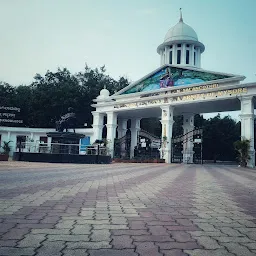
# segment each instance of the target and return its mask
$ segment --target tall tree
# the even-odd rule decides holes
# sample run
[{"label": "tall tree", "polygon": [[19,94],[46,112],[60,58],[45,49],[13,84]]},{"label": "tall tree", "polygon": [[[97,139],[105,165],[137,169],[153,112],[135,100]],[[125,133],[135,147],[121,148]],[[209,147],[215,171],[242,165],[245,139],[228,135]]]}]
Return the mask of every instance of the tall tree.
[{"label": "tall tree", "polygon": [[[92,117],[91,112],[93,109],[91,106],[92,102],[99,94],[100,90],[105,87],[109,90],[111,94],[123,88],[129,84],[128,78],[120,77],[117,81],[106,74],[106,70],[104,66],[100,68],[91,69],[86,65],[83,71],[73,75],[67,68],[59,69],[55,72],[47,71],[45,75],[36,74],[31,85],[14,87],[6,83],[0,83],[0,99],[1,105],[21,107],[22,111],[20,118],[24,120],[24,125],[31,127],[54,127],[57,119],[67,111],[68,107],[72,107],[74,108],[78,118],[78,126],[82,128],[85,122],[89,127],[92,123]],[[5,125],[10,125],[9,123]]]},{"label": "tall tree", "polygon": [[219,114],[217,116],[208,120],[204,121],[203,132],[203,159],[211,159],[215,161],[220,160],[222,161],[227,160],[235,160],[236,154],[233,145],[234,142],[240,139],[240,129],[238,123],[229,116],[221,118]]}]

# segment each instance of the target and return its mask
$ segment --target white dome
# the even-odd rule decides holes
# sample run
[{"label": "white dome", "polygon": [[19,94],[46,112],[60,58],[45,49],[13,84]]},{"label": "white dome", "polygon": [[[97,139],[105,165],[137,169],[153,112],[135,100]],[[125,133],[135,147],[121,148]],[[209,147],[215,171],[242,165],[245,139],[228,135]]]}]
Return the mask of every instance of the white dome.
[{"label": "white dome", "polygon": [[166,35],[163,43],[158,46],[157,51],[160,55],[161,51],[164,51],[166,46],[169,46],[175,44],[181,44],[185,43],[186,44],[191,44],[195,46],[200,48],[201,53],[203,53],[205,49],[205,47],[202,43],[198,41],[198,37],[194,29],[185,23],[183,21],[182,14],[179,21],[176,25],[169,29]]},{"label": "white dome", "polygon": [[100,93],[100,94],[97,98],[102,100],[108,98],[109,98],[110,94],[110,92],[105,88],[101,90]]},{"label": "white dome", "polygon": [[105,88],[100,91],[100,96],[103,96],[108,97],[110,94],[110,92]]},{"label": "white dome", "polygon": [[164,41],[165,43],[168,42],[180,40],[185,40],[198,41],[198,37],[196,33],[193,28],[183,22],[183,20],[180,20],[174,27],[170,28],[165,37]]}]

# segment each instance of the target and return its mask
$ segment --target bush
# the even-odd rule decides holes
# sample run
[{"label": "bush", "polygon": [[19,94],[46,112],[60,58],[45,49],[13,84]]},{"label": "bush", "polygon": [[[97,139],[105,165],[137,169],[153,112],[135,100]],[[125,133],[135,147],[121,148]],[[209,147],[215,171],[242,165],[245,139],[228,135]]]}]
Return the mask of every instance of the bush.
[{"label": "bush", "polygon": [[11,146],[10,148],[9,144],[11,141],[6,142],[5,140],[3,143],[2,150],[3,148],[3,153],[4,155],[8,155],[8,157],[11,150]]},{"label": "bush", "polygon": [[249,154],[250,144],[250,140],[244,139],[237,141],[234,144],[235,149],[238,153],[238,159],[241,166],[246,167],[247,165],[247,163],[250,158]]}]

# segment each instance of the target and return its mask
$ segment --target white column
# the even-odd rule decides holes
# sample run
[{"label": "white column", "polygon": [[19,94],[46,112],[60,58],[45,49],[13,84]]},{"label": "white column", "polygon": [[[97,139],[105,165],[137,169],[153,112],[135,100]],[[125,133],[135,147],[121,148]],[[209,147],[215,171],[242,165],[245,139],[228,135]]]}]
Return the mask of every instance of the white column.
[{"label": "white column", "polygon": [[245,139],[250,140],[250,146],[249,153],[250,159],[247,163],[248,167],[255,167],[255,158],[254,139],[254,109],[253,96],[243,96],[245,97],[241,97],[240,102],[241,100],[241,112],[240,116],[241,120],[241,139]]},{"label": "white column", "polygon": [[47,140],[47,151],[45,152],[50,153],[51,151],[51,149],[52,137],[48,137]]},{"label": "white column", "polygon": [[164,65],[165,63],[165,52],[163,49],[161,52],[161,65]]},{"label": "white column", "polygon": [[173,54],[172,52],[173,59],[172,64],[175,65],[177,64],[177,46],[175,43],[173,46]]},{"label": "white column", "polygon": [[194,66],[194,45],[191,45],[190,55],[191,53],[190,58],[190,65]]},{"label": "white column", "polygon": [[94,143],[96,139],[97,140],[102,140],[102,133],[104,117],[104,114],[99,112],[95,112],[91,113],[93,114],[93,134],[91,143]]},{"label": "white column", "polygon": [[8,132],[7,135],[8,133],[7,138],[8,138],[7,141],[10,141],[11,133],[9,130]]},{"label": "white column", "polygon": [[186,65],[186,44],[182,44],[181,51],[181,63],[182,65]]},{"label": "white column", "polygon": [[10,144],[12,145],[11,148],[10,156],[13,156],[13,152],[17,151],[18,150],[17,147],[18,147],[17,142],[17,135],[15,135],[14,137],[13,135],[12,142]]},{"label": "white column", "polygon": [[134,156],[134,147],[137,146],[138,140],[138,133],[140,130],[140,121],[141,119],[139,118],[135,118],[137,119],[131,119],[131,127],[130,129],[131,133],[131,137],[130,154],[130,155],[131,160]]},{"label": "white column", "polygon": [[162,112],[161,122],[162,124],[162,141],[161,152],[160,152],[162,156],[161,157],[166,160],[164,161],[167,163],[171,163],[171,146],[172,134],[173,122],[174,124],[173,117],[173,107],[169,105],[165,105],[167,106],[161,106]]},{"label": "white column", "polygon": [[197,68],[198,64],[198,60],[197,51],[196,49],[194,50],[195,54],[195,65]]},{"label": "white column", "polygon": [[169,57],[168,52],[169,54],[168,50],[168,46],[166,46],[165,49],[165,57],[164,64],[168,64],[169,62]]},{"label": "white column", "polygon": [[35,133],[31,132],[30,137],[28,142],[29,142],[27,146],[30,152],[35,152],[35,143],[34,134]]},{"label": "white column", "polygon": [[197,53],[197,67],[201,68],[199,67],[201,67],[201,51],[199,47],[198,46]]},{"label": "white column", "polygon": [[184,114],[183,117],[183,133],[185,136],[184,135],[183,152],[183,163],[193,163],[193,153],[194,155],[193,146],[193,134],[189,133],[194,130],[194,115],[192,114]]},{"label": "white column", "polygon": [[107,131],[107,147],[112,158],[114,155],[114,141],[116,137],[117,119],[117,113],[113,112],[107,112],[107,125],[106,123]]},{"label": "white column", "polygon": [[121,138],[126,135],[127,129],[127,123],[128,119],[119,119],[118,117],[118,138]]}]

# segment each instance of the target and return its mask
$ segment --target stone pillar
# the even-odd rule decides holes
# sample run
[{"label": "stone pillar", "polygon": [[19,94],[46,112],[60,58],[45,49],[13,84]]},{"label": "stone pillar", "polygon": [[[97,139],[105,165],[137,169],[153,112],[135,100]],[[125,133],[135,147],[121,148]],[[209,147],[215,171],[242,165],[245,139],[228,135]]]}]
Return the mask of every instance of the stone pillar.
[{"label": "stone pillar", "polygon": [[254,109],[253,96],[244,96],[240,98],[241,104],[241,112],[240,116],[241,120],[241,139],[245,139],[250,140],[250,147],[249,152],[250,160],[248,160],[248,164],[247,162],[248,167],[255,167],[255,158],[254,139]]},{"label": "stone pillar", "polygon": [[130,154],[130,155],[131,160],[134,156],[134,147],[137,146],[138,140],[138,133],[140,130],[140,121],[141,119],[139,118],[135,118],[137,119],[131,119],[131,127],[130,129],[131,133],[131,137]]},{"label": "stone pillar", "polygon": [[161,157],[166,160],[164,161],[167,163],[171,163],[171,146],[172,134],[173,122],[174,124],[173,115],[173,107],[168,105],[164,106],[161,106],[162,112],[161,120],[162,128],[162,143],[161,147],[160,152],[162,156]]},{"label": "stone pillar", "polygon": [[91,143],[94,143],[96,139],[97,140],[102,140],[102,131],[103,127],[104,115],[103,113],[95,112],[91,113],[93,114],[93,134]]},{"label": "stone pillar", "polygon": [[183,150],[183,163],[193,163],[193,153],[194,155],[193,146],[193,134],[189,133],[190,132],[194,130],[194,115],[192,114],[184,114],[183,117],[183,133],[184,137]]},{"label": "stone pillar", "polygon": [[118,138],[121,138],[126,135],[127,129],[127,123],[128,119],[118,119]]},{"label": "stone pillar", "polygon": [[107,112],[107,125],[106,123],[107,131],[107,147],[112,158],[113,158],[114,154],[114,141],[116,137],[117,119],[117,113],[113,112]]}]

